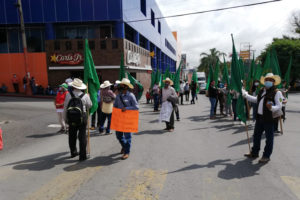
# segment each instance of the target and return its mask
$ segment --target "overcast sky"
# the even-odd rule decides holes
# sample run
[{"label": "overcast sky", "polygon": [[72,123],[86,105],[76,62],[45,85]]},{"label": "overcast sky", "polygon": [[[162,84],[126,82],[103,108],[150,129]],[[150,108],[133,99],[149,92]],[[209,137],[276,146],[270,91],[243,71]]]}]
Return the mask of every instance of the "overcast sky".
[{"label": "overcast sky", "polygon": [[[272,42],[272,38],[276,37],[280,37],[284,34],[291,35],[291,28],[290,23],[291,14],[296,11],[300,11],[300,0],[283,0],[278,2],[250,7],[240,8],[229,10],[202,14],[173,18],[168,18],[167,21],[172,30],[177,30],[182,47],[182,53],[187,53],[187,61],[191,67],[198,66],[201,52],[207,52],[212,48],[216,48],[220,51],[229,54],[232,50],[232,46],[230,34],[233,33],[237,51],[243,46],[247,46],[246,42],[252,45],[251,49],[255,51],[255,56],[259,55],[266,45]],[[267,0],[156,0],[164,16],[214,9],[225,7],[241,5],[252,3],[261,2]]]}]

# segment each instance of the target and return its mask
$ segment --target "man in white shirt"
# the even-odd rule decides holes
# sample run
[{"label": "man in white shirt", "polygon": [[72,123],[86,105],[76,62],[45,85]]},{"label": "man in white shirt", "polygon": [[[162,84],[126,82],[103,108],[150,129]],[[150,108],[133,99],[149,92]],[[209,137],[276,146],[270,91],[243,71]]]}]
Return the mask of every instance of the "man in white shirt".
[{"label": "man in white shirt", "polygon": [[279,76],[268,73],[266,76],[261,78],[260,82],[265,86],[260,91],[257,97],[252,96],[248,94],[244,89],[242,92],[244,98],[251,102],[258,104],[257,115],[254,132],[253,139],[253,146],[251,152],[245,155],[246,157],[251,158],[257,158],[259,155],[260,146],[262,134],[265,130],[266,140],[266,144],[264,150],[263,157],[258,161],[261,163],[267,163],[270,159],[273,150],[274,132],[274,123],[279,119],[273,118],[273,113],[281,110],[282,106],[282,95],[280,91],[276,89],[276,86],[280,84],[281,80]]}]

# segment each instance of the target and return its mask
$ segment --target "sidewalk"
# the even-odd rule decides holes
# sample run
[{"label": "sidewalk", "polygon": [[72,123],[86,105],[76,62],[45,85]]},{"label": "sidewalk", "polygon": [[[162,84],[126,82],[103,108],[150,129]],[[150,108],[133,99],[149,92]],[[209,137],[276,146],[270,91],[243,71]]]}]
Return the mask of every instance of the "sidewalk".
[{"label": "sidewalk", "polygon": [[55,95],[26,95],[23,93],[0,93],[0,98],[1,96],[6,97],[16,97],[29,98],[33,98],[48,99],[54,99],[55,97]]}]

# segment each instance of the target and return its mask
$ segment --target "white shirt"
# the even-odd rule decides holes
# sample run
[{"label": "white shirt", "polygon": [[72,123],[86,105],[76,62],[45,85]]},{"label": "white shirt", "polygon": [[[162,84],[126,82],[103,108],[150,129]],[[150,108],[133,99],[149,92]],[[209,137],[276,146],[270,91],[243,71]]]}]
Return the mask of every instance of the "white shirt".
[{"label": "white shirt", "polygon": [[[273,105],[271,111],[274,112],[280,110],[282,107],[282,103],[283,97],[281,92],[279,91],[277,91],[274,99],[275,101],[275,105]],[[263,106],[264,98],[266,97],[263,97],[259,103],[258,101],[258,113],[259,115],[263,115]],[[252,96],[248,94],[246,94],[246,96],[244,97],[246,97],[248,101],[255,103],[257,103],[257,96]],[[262,96],[266,94],[266,90],[264,88],[264,93],[263,91]]]}]

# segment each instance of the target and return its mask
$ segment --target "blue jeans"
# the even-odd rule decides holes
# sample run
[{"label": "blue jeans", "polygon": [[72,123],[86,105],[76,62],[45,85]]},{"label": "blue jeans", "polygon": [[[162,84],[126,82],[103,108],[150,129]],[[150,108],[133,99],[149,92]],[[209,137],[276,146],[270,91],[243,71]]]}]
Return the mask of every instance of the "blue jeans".
[{"label": "blue jeans", "polygon": [[271,155],[273,150],[274,132],[274,124],[273,122],[269,123],[265,123],[262,119],[262,117],[261,115],[257,115],[254,132],[253,139],[253,144],[252,151],[251,151],[253,155],[258,155],[259,153],[261,141],[261,138],[264,131],[265,131],[266,139],[266,144],[264,150],[263,157],[270,158]]},{"label": "blue jeans", "polygon": [[153,96],[154,102],[154,109],[155,111],[158,110],[159,104],[159,95],[158,94],[154,94]]},{"label": "blue jeans", "polygon": [[125,154],[129,154],[130,153],[131,141],[131,133],[129,132],[130,133],[120,132],[116,131],[116,136],[122,147],[122,150],[123,148]]},{"label": "blue jeans", "polygon": [[104,125],[106,118],[108,119],[106,131],[106,133],[110,133],[110,129],[111,119],[112,114],[108,114],[101,112],[100,117],[100,123],[99,132],[103,132],[104,128]]},{"label": "blue jeans", "polygon": [[216,103],[216,98],[214,98],[210,97],[209,99],[211,104],[210,115],[210,117],[213,117],[214,115],[214,111]]}]

